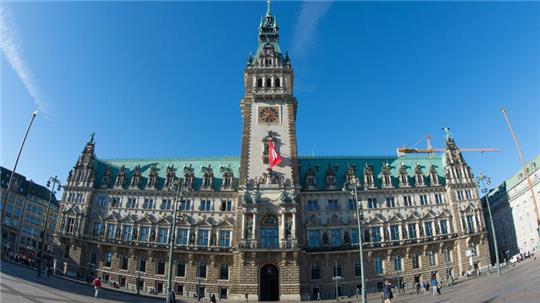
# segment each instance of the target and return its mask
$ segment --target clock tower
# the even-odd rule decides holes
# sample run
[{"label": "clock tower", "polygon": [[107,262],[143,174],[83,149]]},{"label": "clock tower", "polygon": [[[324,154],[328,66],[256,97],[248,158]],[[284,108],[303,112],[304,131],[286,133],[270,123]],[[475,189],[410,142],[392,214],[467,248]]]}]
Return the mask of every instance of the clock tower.
[{"label": "clock tower", "polygon": [[[298,168],[296,138],[296,120],[297,102],[293,95],[293,84],[294,76],[288,54],[282,52],[279,43],[279,28],[275,18],[270,11],[270,4],[268,0],[268,10],[259,27],[258,46],[254,57],[250,53],[244,73],[245,95],[240,104],[243,121],[239,184],[239,202],[236,211],[237,224],[235,239],[237,246],[233,279],[237,285],[246,286],[233,289],[233,293],[246,295],[251,299],[266,301],[291,300],[300,300],[300,269],[298,259],[301,252],[298,243],[300,231],[297,227],[299,198]],[[270,140],[281,158],[281,163],[270,168]]]},{"label": "clock tower", "polygon": [[[296,119],[297,102],[293,95],[293,84],[294,76],[289,56],[281,50],[279,43],[279,28],[275,18],[268,7],[267,15],[260,21],[257,50],[254,57],[250,54],[244,73],[245,96],[241,101],[241,107],[243,123],[240,184],[246,188],[253,188],[259,186],[259,189],[290,188],[297,186],[297,162],[296,131],[295,127]],[[281,163],[269,170],[268,147],[269,139],[273,142],[282,159]]]}]

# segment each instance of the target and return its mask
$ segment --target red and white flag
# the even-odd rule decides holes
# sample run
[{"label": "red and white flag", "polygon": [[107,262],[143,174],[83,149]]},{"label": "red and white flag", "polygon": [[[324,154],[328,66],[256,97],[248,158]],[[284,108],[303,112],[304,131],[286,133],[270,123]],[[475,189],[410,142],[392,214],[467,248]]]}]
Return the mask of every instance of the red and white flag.
[{"label": "red and white flag", "polygon": [[281,162],[281,158],[279,154],[278,154],[272,141],[270,139],[268,143],[269,145],[269,162],[270,168],[271,168],[277,165]]}]

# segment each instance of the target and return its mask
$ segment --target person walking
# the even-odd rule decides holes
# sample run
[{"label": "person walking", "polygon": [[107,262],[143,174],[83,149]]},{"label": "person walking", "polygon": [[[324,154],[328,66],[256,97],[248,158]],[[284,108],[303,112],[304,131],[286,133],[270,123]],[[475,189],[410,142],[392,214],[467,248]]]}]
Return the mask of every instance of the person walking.
[{"label": "person walking", "polygon": [[216,298],[214,294],[212,294],[210,299],[211,303],[216,303]]},{"label": "person walking", "polygon": [[435,276],[433,276],[431,282],[432,292],[433,296],[437,296],[438,281],[437,280]]},{"label": "person walking", "polygon": [[392,287],[391,283],[387,280],[386,279],[385,284],[383,290],[383,302],[386,303],[391,303],[391,301],[393,298]]},{"label": "person walking", "polygon": [[175,296],[175,294],[173,290],[171,288],[167,294],[166,299],[166,303],[176,303]]},{"label": "person walking", "polygon": [[95,289],[95,292],[94,297],[97,298],[99,297],[101,290],[102,285],[101,281],[101,277],[98,276],[93,282],[93,285]]}]

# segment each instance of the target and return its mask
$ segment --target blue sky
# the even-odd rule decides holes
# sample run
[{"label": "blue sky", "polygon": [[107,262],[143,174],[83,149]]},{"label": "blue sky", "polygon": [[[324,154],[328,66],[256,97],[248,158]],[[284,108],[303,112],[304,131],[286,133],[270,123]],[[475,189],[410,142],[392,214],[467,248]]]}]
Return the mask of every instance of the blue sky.
[{"label": "blue sky", "polygon": [[[45,182],[49,176],[56,175],[65,180],[92,131],[96,132],[97,155],[101,158],[152,158],[239,155],[241,135],[240,99],[243,95],[242,72],[250,51],[255,52],[258,24],[266,9],[265,1],[252,2],[110,2],[2,3],[1,120],[1,165],[11,169],[24,131],[33,110],[42,109],[36,120],[19,164],[19,172],[38,182]],[[281,27],[281,48],[289,51],[295,71],[295,94],[299,103],[297,134],[300,154],[331,155],[393,155],[399,145],[413,146],[429,132],[435,147],[443,147],[442,127],[450,127],[459,147],[498,147],[501,152],[484,154],[469,153],[465,155],[475,173],[485,172],[497,183],[514,174],[520,166],[519,158],[501,111],[506,106],[527,160],[540,152],[540,3],[460,2],[381,2],[273,2],[272,11]]]}]

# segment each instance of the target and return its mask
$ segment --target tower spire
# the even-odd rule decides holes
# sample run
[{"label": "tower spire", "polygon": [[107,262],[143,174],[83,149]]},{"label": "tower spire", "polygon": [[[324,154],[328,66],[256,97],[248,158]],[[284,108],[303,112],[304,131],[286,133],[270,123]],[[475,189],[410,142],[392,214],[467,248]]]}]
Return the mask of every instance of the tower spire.
[{"label": "tower spire", "polygon": [[267,0],[267,11],[266,15],[269,16],[271,13],[271,8],[270,10],[271,6],[271,0]]}]

